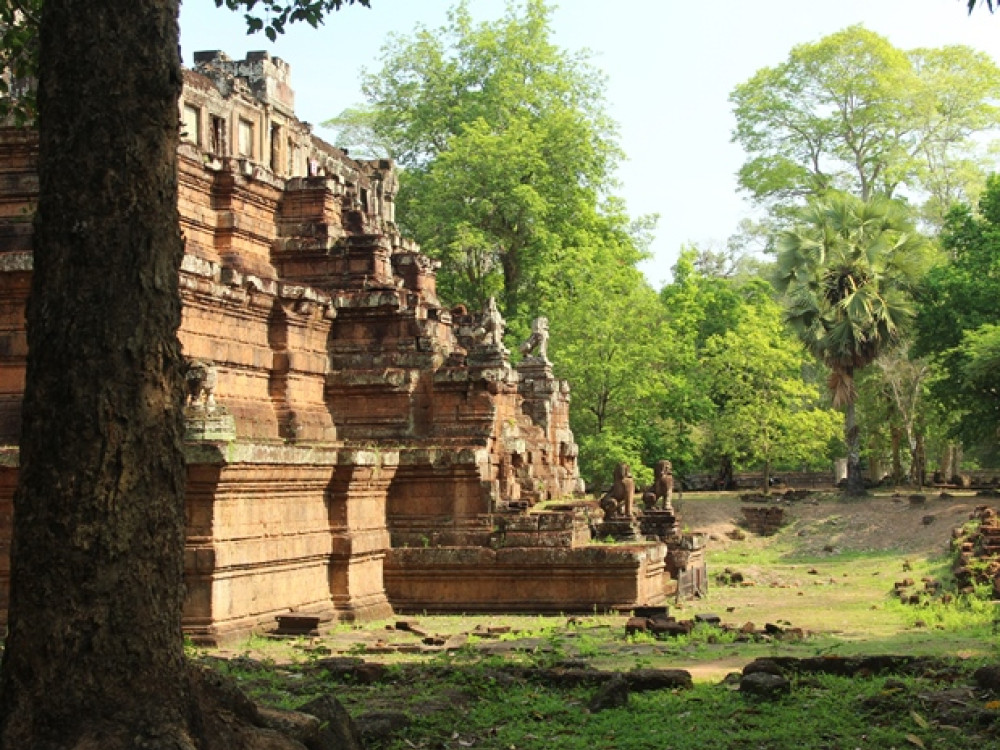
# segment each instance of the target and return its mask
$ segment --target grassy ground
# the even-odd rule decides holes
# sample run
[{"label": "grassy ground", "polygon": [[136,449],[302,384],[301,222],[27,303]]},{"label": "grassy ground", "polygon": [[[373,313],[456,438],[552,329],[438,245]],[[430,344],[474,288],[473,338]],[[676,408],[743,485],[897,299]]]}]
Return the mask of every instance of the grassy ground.
[{"label": "grassy ground", "polygon": [[[919,509],[888,495],[862,504],[830,500],[788,509],[789,525],[775,537],[735,539],[740,503],[729,495],[681,500],[686,524],[708,535],[711,588],[707,597],[672,608],[678,620],[713,613],[732,626],[774,624],[785,630],[801,628],[804,637],[741,639],[737,633],[699,625],[689,636],[663,640],[625,634],[626,615],[442,617],[405,617],[418,632],[396,629],[396,620],[356,628],[341,626],[321,638],[273,641],[258,637],[229,652],[199,652],[197,656],[234,675],[262,702],[293,708],[317,694],[332,691],[367,728],[368,747],[606,748],[961,748],[998,742],[1000,702],[972,685],[972,669],[1000,661],[996,604],[976,597],[957,597],[948,603],[922,592],[925,578],[948,584],[950,563],[946,554],[951,527],[965,521],[976,499],[947,499]],[[923,655],[944,658],[943,665],[914,674],[855,677],[793,676],[791,693],[777,701],[751,701],[722,678],[756,658],[779,656],[847,656],[872,654]],[[694,675],[693,688],[631,693],[626,707],[591,712],[586,706],[598,687],[593,683],[567,686],[551,676],[583,667],[617,671],[682,668]],[[904,605],[893,593],[896,582],[909,578],[920,603]],[[374,672],[345,667],[346,659],[378,667]],[[732,577],[743,578],[737,585],[718,585],[715,576]],[[428,634],[447,646],[421,646]]]}]

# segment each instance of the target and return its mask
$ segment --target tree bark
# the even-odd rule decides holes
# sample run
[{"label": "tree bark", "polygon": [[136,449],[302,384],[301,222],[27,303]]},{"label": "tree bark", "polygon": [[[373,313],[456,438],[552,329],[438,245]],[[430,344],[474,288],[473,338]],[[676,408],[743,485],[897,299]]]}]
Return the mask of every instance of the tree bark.
[{"label": "tree bark", "polygon": [[891,429],[892,453],[892,474],[894,487],[902,484],[902,478],[903,474],[901,458],[902,428],[894,425]]},{"label": "tree bark", "polygon": [[938,471],[935,480],[944,483],[949,483],[951,476],[955,473],[953,470],[954,465],[955,445],[952,443],[947,443],[941,452],[940,457]]},{"label": "tree bark", "polygon": [[181,74],[178,50],[177,0],[44,0],[39,75],[40,195],[35,227],[34,273],[27,315],[29,351],[23,413],[19,484],[15,496],[8,640],[0,672],[0,742],[3,748],[139,747],[194,748],[188,736],[188,688],[181,627],[184,521],[183,423],[178,272],[183,250],[177,220],[176,155]]},{"label": "tree bark", "polygon": [[926,457],[923,436],[919,434],[913,440],[911,452],[911,481],[918,489],[923,488],[926,482]]},{"label": "tree bark", "polygon": [[851,496],[861,496],[865,494],[864,483],[860,463],[860,433],[856,421],[855,403],[853,397],[845,404],[845,440],[847,451],[847,482],[846,493]]}]

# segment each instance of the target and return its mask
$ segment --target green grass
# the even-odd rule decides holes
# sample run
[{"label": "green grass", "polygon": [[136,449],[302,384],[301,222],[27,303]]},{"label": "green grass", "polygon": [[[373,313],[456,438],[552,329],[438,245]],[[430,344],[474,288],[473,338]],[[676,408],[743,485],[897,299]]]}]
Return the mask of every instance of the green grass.
[{"label": "green grass", "polygon": [[692,689],[631,693],[627,707],[592,713],[585,709],[596,687],[558,688],[506,670],[504,661],[493,657],[460,669],[431,665],[396,667],[386,679],[373,685],[331,680],[324,672],[304,667],[234,667],[242,685],[260,700],[286,707],[300,705],[315,695],[332,691],[353,715],[390,709],[408,714],[411,726],[384,746],[396,750],[413,747],[537,748],[574,750],[578,748],[615,748],[619,750],[692,750],[710,747],[716,750],[743,748],[818,750],[861,747],[878,748],[932,747],[940,750],[994,746],[1000,726],[1000,710],[966,688],[971,662],[956,669],[914,677],[834,677],[825,675],[793,677],[790,695],[773,702],[752,700],[723,684],[700,683]]},{"label": "green grass", "polygon": [[[752,537],[708,552],[710,588],[704,599],[673,605],[670,612],[679,619],[714,613],[734,629],[697,626],[690,635],[661,640],[645,634],[625,636],[626,614],[591,613],[585,616],[409,616],[361,626],[339,625],[321,638],[273,640],[257,636],[224,653],[188,648],[189,653],[225,672],[261,702],[285,708],[297,707],[319,694],[333,692],[355,716],[376,711],[402,711],[410,717],[410,726],[383,746],[392,750],[411,748],[589,748],[683,750],[688,748],[829,750],[844,748],[949,749],[996,746],[1000,735],[1000,711],[994,697],[970,689],[972,671],[978,664],[1000,662],[999,605],[981,597],[956,597],[948,603],[927,592],[913,605],[894,595],[894,582],[912,578],[908,593],[920,593],[925,577],[949,584],[951,561],[946,555],[887,549],[824,549],[826,539],[841,539],[852,522],[850,504],[834,501],[825,516],[792,524],[771,538]],[[951,667],[942,673],[908,677],[793,677],[791,695],[774,702],[753,701],[720,681],[755,658],[775,656],[851,656],[884,654],[920,655],[947,659]],[[592,714],[585,709],[596,687],[556,688],[513,668],[561,668],[583,664],[609,672],[640,668],[684,668],[696,679],[693,690],[632,693],[627,707]],[[385,652],[384,644],[414,644],[420,638],[392,627],[398,619],[415,620],[423,631],[439,635],[470,634],[465,647],[442,653]],[[389,665],[386,678],[371,685],[332,678],[318,660],[326,656],[352,656]],[[744,638],[734,630],[747,622],[761,629],[768,622],[805,631],[804,639]],[[714,576],[728,568],[742,573],[745,585],[718,586]],[[501,624],[511,632],[489,637],[476,634]]]}]

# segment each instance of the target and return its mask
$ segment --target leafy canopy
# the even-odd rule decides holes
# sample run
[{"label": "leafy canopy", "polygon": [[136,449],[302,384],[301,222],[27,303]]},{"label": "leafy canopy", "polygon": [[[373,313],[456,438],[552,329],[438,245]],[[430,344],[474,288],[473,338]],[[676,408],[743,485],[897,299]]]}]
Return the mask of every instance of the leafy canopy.
[{"label": "leafy canopy", "polygon": [[33,82],[37,74],[38,45],[38,32],[41,9],[41,0],[6,0],[0,7],[0,122],[11,116],[17,124],[22,125],[34,120],[36,103]]},{"label": "leafy canopy", "polygon": [[951,202],[979,191],[983,164],[976,136],[1000,126],[1000,70],[986,54],[961,46],[905,51],[895,48],[885,38],[860,26],[853,26],[814,42],[794,47],[785,63],[762,69],[730,93],[737,124],[732,137],[749,155],[739,173],[739,184],[753,199],[778,211],[831,188],[853,193],[865,201],[876,195],[893,196],[903,190],[925,202],[925,218],[938,225]]},{"label": "leafy canopy", "polygon": [[843,406],[848,469],[847,492],[855,496],[864,493],[860,467],[860,444],[855,412],[856,399],[855,374],[901,341],[905,327],[913,317],[912,295],[915,287],[933,260],[932,245],[916,231],[904,205],[881,196],[865,201],[847,193],[831,191],[821,198],[811,200],[798,217],[800,223],[778,236],[775,285],[784,295],[785,317],[808,350],[831,369],[828,386],[833,396],[833,406]]},{"label": "leafy canopy", "polygon": [[525,325],[523,309],[538,310],[552,269],[573,256],[578,226],[600,238],[614,230],[593,228],[604,219],[602,209],[619,155],[613,123],[604,111],[604,77],[590,66],[586,53],[569,54],[552,43],[551,8],[542,0],[508,3],[504,16],[493,22],[474,23],[465,1],[450,10],[447,23],[434,31],[421,27],[409,36],[394,35],[382,50],[380,70],[361,76],[366,105],[346,110],[326,124],[339,128],[338,143],[354,149],[361,143],[375,144],[404,167],[398,201],[401,227],[442,263],[438,286],[445,297],[479,307],[491,294],[502,298],[505,316],[517,327]]},{"label": "leafy canopy", "polygon": [[821,406],[819,389],[801,377],[806,364],[802,347],[790,337],[782,324],[780,305],[765,296],[745,307],[743,316],[733,329],[712,336],[707,340],[703,357],[703,369],[716,411],[709,423],[711,453],[730,457],[737,470],[764,467],[766,473],[779,464],[788,467],[830,465],[829,448],[837,434],[841,417],[837,412]]},{"label": "leafy canopy", "polygon": [[915,349],[918,354],[933,357],[941,373],[931,384],[931,392],[944,409],[953,416],[951,433],[985,457],[996,453],[996,431],[998,426],[995,382],[983,377],[991,359],[989,348],[995,334],[991,332],[1000,324],[1000,230],[1000,175],[991,175],[975,212],[967,205],[956,205],[948,215],[940,241],[950,261],[931,270],[922,286],[916,323]]},{"label": "leafy canopy", "polygon": [[248,33],[263,31],[272,42],[284,31],[287,24],[298,22],[304,22],[315,28],[323,22],[324,16],[339,9],[345,4],[357,3],[368,8],[371,0],[213,0],[218,8],[224,6],[234,11],[244,9]]}]

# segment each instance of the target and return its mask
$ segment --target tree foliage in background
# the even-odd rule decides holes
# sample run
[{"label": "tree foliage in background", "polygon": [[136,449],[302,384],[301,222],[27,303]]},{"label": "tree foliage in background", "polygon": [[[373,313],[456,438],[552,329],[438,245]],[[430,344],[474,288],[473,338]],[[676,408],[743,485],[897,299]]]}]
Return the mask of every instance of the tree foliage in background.
[{"label": "tree foliage in background", "polygon": [[860,26],[853,26],[815,42],[795,46],[784,63],[760,70],[748,81],[736,87],[730,96],[737,122],[733,138],[749,156],[739,172],[739,185],[756,201],[780,212],[830,188],[850,192],[865,200],[877,195],[892,197],[902,191],[923,201],[925,219],[938,226],[951,202],[976,194],[981,185],[983,171],[976,136],[1000,126],[1000,71],[987,54],[962,46],[902,51],[892,46],[885,38]]},{"label": "tree foliage in background", "polygon": [[[551,321],[550,351],[558,374],[572,383],[571,425],[581,449],[580,465],[583,476],[594,487],[610,480],[614,464],[623,461],[630,464],[638,483],[651,479],[643,469],[643,442],[635,427],[654,419],[659,404],[666,395],[666,374],[659,363],[671,352],[671,342],[662,336],[664,316],[656,295],[634,265],[632,239],[625,226],[619,226],[617,238],[586,233],[577,236],[583,247],[560,275],[558,292],[550,295],[544,309]],[[592,244],[604,249],[599,255],[588,251]]]},{"label": "tree foliage in background", "polygon": [[[661,360],[669,386],[661,402],[658,423],[663,428],[660,435],[647,433],[651,461],[666,456],[675,462],[675,473],[681,476],[696,470],[714,470],[714,463],[723,458],[717,451],[706,450],[706,435],[712,434],[712,420],[717,415],[704,374],[705,345],[712,337],[722,335],[734,329],[746,313],[746,309],[774,293],[770,284],[753,272],[737,271],[744,263],[734,258],[721,266],[713,255],[694,246],[684,247],[673,268],[673,281],[660,289],[659,298],[666,321],[664,339],[673,342],[669,358]],[[732,275],[720,275],[722,270]]]},{"label": "tree foliage in background", "polygon": [[433,31],[420,27],[410,36],[393,36],[383,49],[379,71],[363,73],[362,86],[367,102],[363,107],[347,110],[327,124],[340,128],[338,143],[354,148],[353,138],[380,145],[404,167],[398,201],[400,225],[431,255],[443,261],[438,287],[446,298],[480,307],[490,295],[497,295],[516,330],[526,327],[526,313],[539,309],[544,295],[537,282],[551,275],[547,269],[565,262],[573,253],[575,226],[600,221],[600,209],[619,155],[614,126],[604,111],[604,80],[583,54],[570,54],[552,44],[551,9],[543,0],[525,0],[524,4],[509,3],[502,18],[494,22],[473,23],[466,1],[451,9],[446,26]]},{"label": "tree foliage in background", "polygon": [[961,419],[967,425],[971,422],[977,425],[984,449],[981,454],[990,461],[996,461],[1000,454],[997,446],[1000,435],[1000,325],[986,324],[976,329],[966,331],[960,344],[955,350],[953,361],[957,362],[961,378],[959,386],[970,404],[969,413]]},{"label": "tree foliage in background", "polygon": [[836,411],[822,407],[819,387],[802,379],[805,354],[800,344],[790,337],[781,320],[781,306],[765,296],[757,304],[745,306],[739,322],[727,332],[712,335],[705,344],[702,367],[716,411],[709,423],[709,453],[729,458],[737,470],[763,470],[763,491],[768,491],[772,470],[779,465],[790,468],[829,468],[831,464],[829,449],[842,419]]},{"label": "tree foliage in background", "polygon": [[848,456],[848,491],[854,495],[863,492],[858,429],[855,419],[855,374],[898,343],[914,313],[911,294],[934,260],[931,244],[916,230],[903,204],[880,197],[865,202],[847,193],[831,192],[821,199],[814,199],[799,215],[799,224],[779,235],[775,285],[784,295],[786,318],[807,349],[831,370],[829,385],[834,405],[845,409],[845,440]]},{"label": "tree foliage in background", "polygon": [[34,81],[37,74],[38,48],[38,28],[41,10],[41,0],[6,0],[0,7],[0,122],[10,118],[16,125],[23,125],[34,120],[36,106]]},{"label": "tree foliage in background", "polygon": [[1000,176],[992,175],[974,213],[969,205],[956,205],[949,214],[940,239],[949,261],[928,273],[919,298],[919,315],[916,322],[915,350],[917,354],[934,356],[941,371],[930,386],[933,396],[954,418],[952,432],[982,457],[997,458],[996,431],[1000,423],[996,420],[994,398],[979,379],[970,380],[970,363],[981,359],[990,337],[979,338],[974,333],[985,327],[1000,324]]},{"label": "tree foliage in background", "polygon": [[904,479],[899,451],[904,438],[909,455],[909,482],[920,487],[924,483],[926,466],[925,433],[928,383],[934,371],[929,359],[911,356],[911,342],[906,341],[896,348],[882,354],[875,360],[881,393],[890,407],[888,416],[891,433],[893,481],[899,483]]}]

